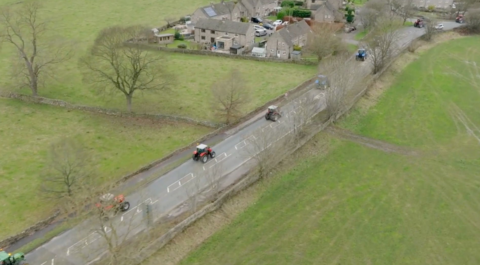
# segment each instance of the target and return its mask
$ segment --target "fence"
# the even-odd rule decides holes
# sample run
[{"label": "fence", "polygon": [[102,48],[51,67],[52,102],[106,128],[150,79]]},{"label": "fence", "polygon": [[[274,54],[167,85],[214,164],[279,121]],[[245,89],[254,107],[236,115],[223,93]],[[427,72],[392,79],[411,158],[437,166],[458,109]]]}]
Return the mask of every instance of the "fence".
[{"label": "fence", "polygon": [[229,58],[256,61],[270,62],[283,63],[290,63],[302,65],[315,65],[319,62],[314,62],[310,60],[305,59],[293,60],[288,60],[271,57],[258,57],[245,55],[241,55],[225,53],[214,52],[206,50],[196,50],[188,49],[170,48],[164,47],[151,44],[140,43],[125,43],[125,45],[130,46],[138,46],[145,50],[162,51],[176,53],[188,54],[209,56]]}]

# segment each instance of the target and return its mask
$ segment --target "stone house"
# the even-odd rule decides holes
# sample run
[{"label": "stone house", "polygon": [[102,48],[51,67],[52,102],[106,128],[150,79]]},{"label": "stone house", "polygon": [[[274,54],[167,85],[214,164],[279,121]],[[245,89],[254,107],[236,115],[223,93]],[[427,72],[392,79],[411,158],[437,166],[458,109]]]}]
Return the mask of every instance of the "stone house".
[{"label": "stone house", "polygon": [[255,31],[253,25],[254,24],[238,22],[227,20],[205,19],[200,19],[195,25],[194,38],[197,43],[207,44],[211,46],[215,45],[219,50],[228,50],[231,46],[236,45],[247,47],[253,46],[255,37],[254,35]]},{"label": "stone house", "polygon": [[266,43],[267,57],[275,57],[283,59],[290,59],[293,51],[294,45],[302,47],[307,44],[307,40],[308,34],[312,32],[305,20],[289,25],[273,33]]},{"label": "stone house", "polygon": [[315,21],[320,22],[341,22],[343,18],[343,13],[339,11],[342,6],[342,2],[335,0],[318,1],[312,0],[307,0],[307,8],[312,11],[312,17]]},{"label": "stone house", "polygon": [[233,18],[233,12],[235,5],[234,1],[225,2],[223,1],[219,3],[212,3],[208,6],[205,6],[197,9],[191,16],[191,20],[194,25],[201,19],[206,19],[227,20],[225,19],[232,20]]},{"label": "stone house", "polygon": [[238,0],[233,12],[232,20],[237,21],[241,21],[239,20],[243,17],[251,18],[249,17],[260,17],[262,18],[268,16],[278,5],[278,0]]},{"label": "stone house", "polygon": [[325,2],[324,4],[318,4],[312,5],[310,9],[312,12],[312,19],[317,22],[326,22],[331,23],[335,21],[335,17],[334,12],[326,6]]},{"label": "stone house", "polygon": [[174,36],[174,34],[160,34],[158,29],[154,28],[153,30],[152,28],[151,34],[148,39],[150,43],[167,44],[173,43],[175,39]]}]

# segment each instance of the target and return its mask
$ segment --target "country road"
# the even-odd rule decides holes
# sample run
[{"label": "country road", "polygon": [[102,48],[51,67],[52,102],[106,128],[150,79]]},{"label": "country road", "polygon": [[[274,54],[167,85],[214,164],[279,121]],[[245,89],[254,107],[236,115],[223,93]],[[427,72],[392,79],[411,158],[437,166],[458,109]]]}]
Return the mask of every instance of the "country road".
[{"label": "country road", "polygon": [[[131,204],[130,210],[115,217],[112,222],[114,229],[120,236],[128,232],[128,237],[132,237],[148,227],[144,217],[145,205],[150,204],[153,222],[161,218],[165,218],[165,214],[185,204],[192,197],[192,193],[203,193],[208,192],[212,182],[206,175],[208,171],[216,168],[221,179],[218,183],[220,189],[226,187],[235,182],[241,177],[240,171],[245,171],[255,165],[255,160],[251,157],[258,152],[258,142],[262,135],[275,135],[268,144],[272,144],[280,138],[292,133],[294,128],[293,123],[302,108],[312,108],[316,114],[326,108],[324,91],[313,88],[302,96],[282,107],[283,117],[277,122],[266,121],[263,117],[258,116],[247,126],[235,132],[228,138],[212,147],[217,156],[205,164],[189,160],[163,176],[158,175],[158,179],[149,184],[146,188],[128,196],[128,200]],[[103,254],[107,249],[100,235],[94,229],[98,227],[94,220],[87,220],[76,227],[63,233],[26,255],[28,263],[37,265],[72,264],[88,264]],[[424,29],[410,27],[401,29],[401,39],[398,44],[403,47],[424,33]],[[370,71],[370,62],[351,62],[359,64],[358,70],[367,75]],[[458,25],[450,22],[444,22],[445,30],[450,29]],[[152,175],[158,174],[158,168],[153,168],[146,173]],[[104,227],[107,233],[111,232],[111,227]]]}]

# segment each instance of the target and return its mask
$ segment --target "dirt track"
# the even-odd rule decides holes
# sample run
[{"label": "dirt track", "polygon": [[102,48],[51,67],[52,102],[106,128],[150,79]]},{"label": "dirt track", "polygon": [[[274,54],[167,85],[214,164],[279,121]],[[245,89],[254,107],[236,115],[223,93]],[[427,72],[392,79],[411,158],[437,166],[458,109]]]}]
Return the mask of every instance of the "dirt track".
[{"label": "dirt track", "polygon": [[378,140],[355,134],[347,130],[334,126],[330,126],[324,131],[335,137],[351,141],[371,148],[383,151],[389,153],[396,153],[409,156],[415,156],[419,153],[415,151],[408,148],[395,145],[385,142]]}]

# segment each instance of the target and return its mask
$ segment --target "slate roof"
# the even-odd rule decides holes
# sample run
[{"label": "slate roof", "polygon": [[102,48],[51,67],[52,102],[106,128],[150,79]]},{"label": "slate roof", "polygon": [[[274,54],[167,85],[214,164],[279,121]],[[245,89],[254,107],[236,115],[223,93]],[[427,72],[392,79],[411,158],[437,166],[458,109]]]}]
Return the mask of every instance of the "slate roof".
[{"label": "slate roof", "polygon": [[241,22],[236,22],[228,20],[208,19],[199,19],[199,21],[195,24],[195,28],[210,30],[213,30],[223,32],[245,35],[249,29],[252,25],[252,24]]},{"label": "slate roof", "polygon": [[[213,17],[226,15],[230,15],[231,9],[232,11],[235,5],[236,4],[232,1],[228,1],[230,2],[217,3],[212,5],[205,6],[200,8],[207,17]],[[213,10],[213,14],[212,11],[209,10]]]},{"label": "slate roof", "polygon": [[311,30],[307,23],[303,20],[296,23],[287,25],[287,27],[283,28],[275,33],[273,34],[279,34],[284,41],[290,46],[294,46],[292,40],[300,36],[308,34]]}]

